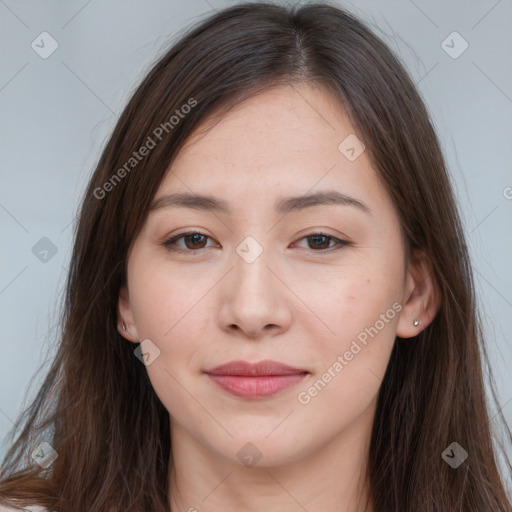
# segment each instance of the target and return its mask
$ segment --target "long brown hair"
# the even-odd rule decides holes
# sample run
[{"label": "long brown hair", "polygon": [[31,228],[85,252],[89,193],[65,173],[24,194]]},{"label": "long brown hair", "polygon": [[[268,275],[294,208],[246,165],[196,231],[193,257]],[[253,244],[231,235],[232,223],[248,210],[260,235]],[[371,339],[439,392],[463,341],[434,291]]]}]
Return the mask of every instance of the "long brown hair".
[{"label": "long brown hair", "polygon": [[[266,3],[245,3],[215,13],[186,32],[152,68],[128,102],[102,154],[84,196],[75,231],[74,245],[63,304],[61,328],[56,354],[39,393],[23,415],[23,426],[5,457],[0,475],[0,496],[22,505],[39,504],[55,511],[169,511],[169,463],[172,459],[169,414],[154,393],[144,365],[134,356],[134,345],[126,341],[117,330],[116,308],[120,287],[125,283],[127,251],[143,225],[148,208],[166,172],[189,135],[209,116],[222,116],[228,109],[254,94],[276,85],[305,82],[322,85],[339,99],[396,207],[408,252],[420,248],[428,256],[441,297],[441,307],[433,322],[414,339],[397,338],[380,388],[369,457],[369,479],[375,512],[510,512],[512,506],[499,472],[484,387],[482,363],[486,363],[495,402],[496,396],[480,325],[468,251],[440,146],[423,101],[404,68],[387,46],[353,15],[327,3],[283,7]],[[29,456],[42,441],[47,441],[59,455],[48,468],[42,468]],[[468,458],[455,470],[440,455],[454,441],[468,453]],[[512,435],[499,411],[509,442]]]}]

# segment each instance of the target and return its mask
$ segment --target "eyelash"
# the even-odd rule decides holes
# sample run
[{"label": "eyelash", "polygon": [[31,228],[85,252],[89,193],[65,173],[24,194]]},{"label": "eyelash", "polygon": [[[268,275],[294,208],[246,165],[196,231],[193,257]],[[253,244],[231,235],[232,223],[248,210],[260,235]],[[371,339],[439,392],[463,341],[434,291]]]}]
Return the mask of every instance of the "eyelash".
[{"label": "eyelash", "polygon": [[[192,231],[173,236],[162,243],[168,250],[180,253],[191,253],[198,252],[203,249],[208,249],[206,248],[201,248],[196,250],[192,249],[180,249],[173,246],[177,241],[188,236],[195,235],[200,235],[208,239],[212,239],[209,236],[197,231]],[[320,253],[320,255],[324,255],[340,249],[346,246],[352,245],[351,242],[346,241],[324,233],[320,232],[316,233],[312,233],[301,238],[300,240],[315,237],[324,237],[336,242],[336,246],[327,249],[319,250],[310,249],[315,253]]]}]

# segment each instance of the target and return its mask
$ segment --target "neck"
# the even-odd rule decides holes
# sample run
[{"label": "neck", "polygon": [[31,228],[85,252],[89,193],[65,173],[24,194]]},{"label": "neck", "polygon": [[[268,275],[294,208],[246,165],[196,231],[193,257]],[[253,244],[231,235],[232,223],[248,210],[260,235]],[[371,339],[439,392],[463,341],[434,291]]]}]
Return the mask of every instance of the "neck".
[{"label": "neck", "polygon": [[291,454],[289,461],[246,467],[236,459],[225,457],[207,447],[171,419],[171,435],[172,455],[170,469],[170,498],[171,512],[233,512],[241,510],[248,512],[295,512],[299,511],[346,512],[372,512],[366,475],[369,445],[375,409],[375,401],[371,406],[347,428],[333,437],[329,442],[319,447],[312,440],[309,452],[300,455]]}]

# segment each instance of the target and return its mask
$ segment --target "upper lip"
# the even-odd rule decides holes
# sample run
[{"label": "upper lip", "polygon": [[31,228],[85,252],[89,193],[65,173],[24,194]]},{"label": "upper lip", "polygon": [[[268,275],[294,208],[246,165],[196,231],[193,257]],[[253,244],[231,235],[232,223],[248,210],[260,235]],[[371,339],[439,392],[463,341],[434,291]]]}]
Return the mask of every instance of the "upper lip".
[{"label": "upper lip", "polygon": [[288,375],[302,373],[308,373],[306,369],[295,368],[279,362],[270,360],[264,360],[256,363],[252,363],[240,360],[230,361],[205,372],[212,375],[254,376]]}]

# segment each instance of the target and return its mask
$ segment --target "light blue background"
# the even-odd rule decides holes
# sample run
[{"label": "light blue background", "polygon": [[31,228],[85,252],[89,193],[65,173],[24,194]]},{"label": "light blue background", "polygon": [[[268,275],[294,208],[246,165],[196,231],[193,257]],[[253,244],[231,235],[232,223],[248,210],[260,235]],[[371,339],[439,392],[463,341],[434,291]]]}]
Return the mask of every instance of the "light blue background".
[{"label": "light blue background", "polygon": [[[133,0],[37,1],[0,0],[0,167],[1,171],[0,210],[1,247],[0,274],[1,347],[0,432],[2,439],[16,420],[27,390],[32,398],[42,381],[43,373],[34,374],[43,360],[52,358],[47,345],[55,331],[58,307],[70,255],[73,217],[80,197],[98,159],[101,150],[129,96],[157,56],[192,23],[233,3],[221,0],[155,1],[146,2]],[[512,187],[512,153],[512,3],[507,0],[457,1],[396,0],[386,1],[339,2],[368,22],[404,61],[431,111],[447,160],[467,232],[492,364],[496,378],[500,404],[511,426],[512,420],[511,334],[512,328]],[[446,53],[440,43],[455,30],[470,44],[467,50],[455,60]],[[30,45],[45,30],[58,42],[58,49],[47,59],[42,59]],[[31,251],[41,237],[48,237],[58,249],[56,255],[43,264]]]}]

